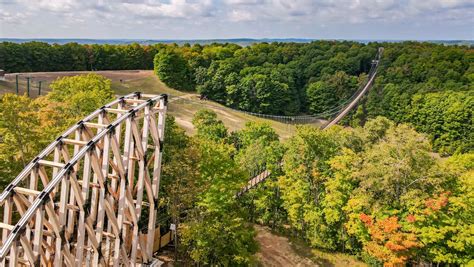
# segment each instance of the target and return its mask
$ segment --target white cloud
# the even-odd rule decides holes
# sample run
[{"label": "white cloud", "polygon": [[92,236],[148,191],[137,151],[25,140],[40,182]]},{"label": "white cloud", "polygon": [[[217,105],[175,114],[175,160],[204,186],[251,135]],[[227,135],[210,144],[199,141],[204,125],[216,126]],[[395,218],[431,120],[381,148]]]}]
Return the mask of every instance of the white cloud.
[{"label": "white cloud", "polygon": [[234,21],[257,20],[278,20],[282,21],[291,20],[300,20],[303,22],[313,21],[320,22],[331,20],[335,23],[361,23],[369,21],[398,21],[415,20],[419,17],[439,17],[440,15],[447,14],[453,9],[461,9],[466,14],[473,15],[474,4],[473,0],[360,0],[267,0],[263,1],[255,0],[226,0],[226,9],[230,19]]},{"label": "white cloud", "polygon": [[19,24],[24,24],[26,21],[27,15],[24,13],[17,13],[19,12],[12,13],[4,11],[0,11],[0,20],[2,23],[9,24],[14,24],[12,25]]},{"label": "white cloud", "polygon": [[226,0],[224,1],[226,4],[233,5],[259,5],[264,3],[264,0]]},{"label": "white cloud", "polygon": [[44,11],[61,12],[70,12],[79,8],[83,6],[83,2],[79,1],[71,0],[38,0],[34,1],[24,0],[18,0],[19,3],[21,3],[27,8],[31,10],[36,10],[40,9]]},{"label": "white cloud", "polygon": [[194,2],[183,0],[170,0],[169,3],[165,3],[157,1],[148,1],[141,3],[137,3],[125,2],[120,5],[120,10],[124,12],[130,12],[136,16],[145,17],[154,17],[158,18],[162,17],[177,18],[182,18],[205,17],[211,15],[212,7],[212,1],[210,0],[200,1]]},{"label": "white cloud", "polygon": [[237,22],[250,21],[256,20],[256,15],[251,13],[246,10],[236,9],[230,11],[229,16],[230,20],[233,21]]},{"label": "white cloud", "polygon": [[[238,23],[241,32],[237,34],[245,37],[247,32],[269,34],[280,31],[278,27],[288,28],[287,32],[299,29],[303,32],[312,32],[315,27],[338,30],[361,25],[377,25],[381,23],[394,26],[406,24],[423,24],[430,28],[430,23],[437,22],[455,26],[464,25],[465,27],[474,21],[474,0],[0,0],[1,22],[13,24],[22,22],[55,25],[65,25],[71,28],[98,25],[104,28],[109,27],[132,29],[136,25],[154,31],[158,24],[160,29],[179,30],[183,32],[200,30],[211,32],[218,37],[219,32],[232,32]],[[190,27],[188,25],[207,25]],[[92,33],[95,27],[89,27]],[[466,34],[473,35],[472,30]]]}]

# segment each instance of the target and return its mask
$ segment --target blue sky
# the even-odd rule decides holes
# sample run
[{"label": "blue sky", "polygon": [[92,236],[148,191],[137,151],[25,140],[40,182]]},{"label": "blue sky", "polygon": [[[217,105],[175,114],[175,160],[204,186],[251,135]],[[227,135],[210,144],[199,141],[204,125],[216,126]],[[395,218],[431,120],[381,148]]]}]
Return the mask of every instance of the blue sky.
[{"label": "blue sky", "polygon": [[410,39],[415,40],[438,39],[474,39],[474,0],[81,0],[0,0],[0,38],[84,38],[169,39],[201,39],[224,38],[304,38],[327,39]]}]

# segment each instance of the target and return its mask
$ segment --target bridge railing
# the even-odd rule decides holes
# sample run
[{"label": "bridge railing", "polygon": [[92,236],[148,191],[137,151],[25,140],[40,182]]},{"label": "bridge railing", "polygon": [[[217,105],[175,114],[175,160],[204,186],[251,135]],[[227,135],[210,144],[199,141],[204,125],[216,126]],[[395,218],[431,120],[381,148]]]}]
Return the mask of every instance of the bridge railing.
[{"label": "bridge railing", "polygon": [[382,54],[384,50],[380,47],[377,54],[375,59],[372,62],[371,68],[368,75],[367,82],[362,86],[359,89],[348,102],[346,106],[339,111],[334,118],[327,123],[322,129],[326,129],[338,123],[342,118],[346,116],[349,111],[353,109],[360,100],[371,87],[373,86]]},{"label": "bridge railing", "polygon": [[[81,266],[88,261],[92,266],[105,265],[134,265],[138,262],[149,262],[152,258],[163,145],[165,117],[167,106],[167,95],[158,96],[135,93],[120,98],[98,109],[69,129],[46,148],[11,182],[0,196],[0,204],[4,217],[0,225],[2,232],[2,242],[0,250],[0,266],[30,265]],[[148,225],[151,226],[145,238],[139,236],[138,223],[145,208],[148,208]]]}]

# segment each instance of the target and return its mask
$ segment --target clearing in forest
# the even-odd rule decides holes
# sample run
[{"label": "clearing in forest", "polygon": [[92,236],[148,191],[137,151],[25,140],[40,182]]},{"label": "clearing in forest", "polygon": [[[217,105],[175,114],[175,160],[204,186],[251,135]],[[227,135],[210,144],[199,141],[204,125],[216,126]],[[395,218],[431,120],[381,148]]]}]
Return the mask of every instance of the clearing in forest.
[{"label": "clearing in forest", "polygon": [[[98,74],[106,77],[112,81],[112,89],[119,95],[124,95],[132,92],[139,91],[146,93],[157,94],[165,93],[170,95],[173,102],[169,107],[169,115],[175,117],[177,124],[186,130],[187,133],[193,134],[195,131],[191,121],[195,113],[201,109],[210,109],[216,112],[219,119],[223,121],[227,128],[231,131],[239,130],[244,127],[245,123],[250,121],[259,122],[267,122],[272,126],[283,140],[289,137],[295,132],[295,126],[282,123],[272,120],[260,118],[239,112],[223,106],[212,101],[208,101],[200,100],[198,94],[194,92],[190,93],[183,92],[176,90],[170,88],[160,81],[158,77],[150,70],[121,70],[117,71],[92,71],[51,72],[19,73],[20,80],[19,84],[20,94],[26,93],[26,77],[31,77],[30,92],[31,97],[37,97],[37,81],[43,81],[41,93],[43,95],[49,91],[49,84],[56,79],[60,77],[92,73]],[[9,92],[15,93],[16,74],[6,74],[6,81],[0,81],[0,94]]]},{"label": "clearing in forest", "polygon": [[367,265],[351,256],[338,253],[329,253],[310,248],[298,240],[294,241],[284,236],[278,235],[274,233],[267,227],[255,225],[255,229],[257,233],[256,240],[259,244],[261,250],[257,253],[257,257],[262,266],[282,267],[285,266],[306,267],[313,266],[349,266],[362,267]]}]

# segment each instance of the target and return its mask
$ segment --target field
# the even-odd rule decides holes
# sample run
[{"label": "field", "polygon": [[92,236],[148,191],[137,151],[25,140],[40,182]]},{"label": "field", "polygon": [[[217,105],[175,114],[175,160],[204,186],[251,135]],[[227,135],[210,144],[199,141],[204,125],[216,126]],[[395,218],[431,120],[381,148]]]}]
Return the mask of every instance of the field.
[{"label": "field", "polygon": [[[269,123],[283,139],[290,137],[295,130],[295,126],[286,124],[271,120],[256,117],[232,110],[211,101],[201,101],[196,93],[184,93],[170,88],[165,85],[154,75],[152,71],[135,71],[97,71],[93,73],[100,74],[112,80],[112,87],[116,92],[118,96],[137,91],[156,94],[166,93],[170,95],[169,114],[175,117],[177,123],[182,127],[190,134],[194,133],[194,129],[191,121],[194,114],[199,110],[205,108],[214,110],[231,132],[241,128],[249,121],[256,121]],[[31,77],[30,90],[31,97],[38,97],[37,81],[43,81],[41,93],[43,95],[51,89],[47,86],[58,77],[73,76],[90,72],[39,72],[37,73],[25,73],[19,74],[19,82],[20,94],[26,93],[26,77]],[[0,81],[0,93],[15,92],[15,74],[7,74],[6,81]]]}]

